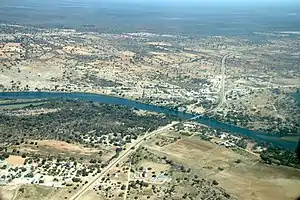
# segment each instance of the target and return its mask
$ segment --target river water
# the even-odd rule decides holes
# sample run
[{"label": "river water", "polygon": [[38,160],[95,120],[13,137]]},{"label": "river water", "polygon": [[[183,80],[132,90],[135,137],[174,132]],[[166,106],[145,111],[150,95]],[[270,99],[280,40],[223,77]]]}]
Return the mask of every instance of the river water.
[{"label": "river water", "polygon": [[[150,111],[159,113],[163,113],[169,115],[177,116],[183,119],[191,119],[197,115],[178,111],[170,108],[157,106],[143,103],[132,100],[116,97],[103,95],[99,94],[83,93],[73,93],[51,92],[0,92],[0,99],[8,98],[11,99],[47,99],[51,98],[56,99],[67,99],[88,101],[97,102],[108,104],[122,105],[128,107]],[[281,147],[293,150],[296,149],[297,143],[292,141],[286,141],[280,140],[280,138],[276,136],[269,136],[265,133],[261,133],[257,131],[251,130],[228,124],[204,117],[198,117],[195,121],[213,128],[217,128],[222,129],[227,132],[237,133],[241,135],[250,137],[254,139],[268,142]]]}]

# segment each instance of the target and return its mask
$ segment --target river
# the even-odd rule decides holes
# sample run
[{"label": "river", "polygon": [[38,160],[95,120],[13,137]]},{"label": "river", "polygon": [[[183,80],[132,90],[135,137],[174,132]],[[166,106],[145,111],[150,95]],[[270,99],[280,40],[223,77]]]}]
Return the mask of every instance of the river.
[{"label": "river", "polygon": [[[184,119],[190,119],[196,116],[196,115],[179,111],[165,107],[163,107],[147,104],[132,100],[116,97],[98,94],[84,93],[73,93],[51,92],[0,92],[0,99],[6,99],[4,98],[15,99],[47,99],[51,98],[58,99],[71,99],[96,102],[104,103],[109,104],[121,105],[133,108],[145,110],[160,113],[177,116]],[[250,137],[256,140],[260,140],[268,142],[280,147],[289,149],[293,150],[297,148],[297,143],[292,141],[284,141],[279,138],[281,137],[274,136],[270,136],[267,134],[252,130],[247,129],[232,125],[217,121],[216,120],[204,117],[198,117],[195,121],[213,128],[217,128],[222,129],[227,132],[237,133],[241,135]]]}]

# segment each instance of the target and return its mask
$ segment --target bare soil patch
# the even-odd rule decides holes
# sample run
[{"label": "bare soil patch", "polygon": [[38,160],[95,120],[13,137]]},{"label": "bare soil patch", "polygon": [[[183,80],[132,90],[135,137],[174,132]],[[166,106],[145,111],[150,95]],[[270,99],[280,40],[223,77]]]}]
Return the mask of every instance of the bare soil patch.
[{"label": "bare soil patch", "polygon": [[17,189],[18,189],[17,186],[1,186],[0,189],[0,199],[3,200],[8,200],[13,199],[14,196]]},{"label": "bare soil patch", "polygon": [[169,165],[165,164],[158,163],[150,161],[145,161],[147,160],[143,161],[139,164],[142,166],[146,169],[150,167],[151,169],[151,171],[158,172],[165,171],[169,169],[170,167]]},{"label": "bare soil patch", "polygon": [[179,140],[174,144],[180,148],[186,148],[198,150],[202,151],[206,151],[211,149],[215,147],[209,143],[205,142],[206,141],[201,142],[197,142],[197,143],[190,140],[182,139],[180,140]]},{"label": "bare soil patch", "polygon": [[[53,191],[53,188],[49,187],[42,186],[36,185],[24,185],[20,188],[18,193],[15,199],[16,200],[41,200],[45,199],[45,197]],[[21,188],[23,192],[20,192]]]},{"label": "bare soil patch", "polygon": [[213,176],[225,189],[229,191],[240,199],[250,200],[254,199],[259,200],[281,200],[296,199],[295,197],[300,195],[300,171],[292,169],[286,168],[282,168],[274,166],[268,166],[259,163],[255,165],[249,165],[243,164],[229,170],[221,172]]},{"label": "bare soil patch", "polygon": [[162,148],[158,150],[165,154],[168,158],[172,160],[176,163],[192,168],[196,170],[200,170],[203,176],[209,176],[212,174],[219,172],[220,168],[224,170],[232,167],[236,165],[235,161],[239,159],[243,160],[247,160],[249,158],[244,158],[240,155],[232,151],[232,150],[210,144],[208,142],[199,140],[200,141],[192,141],[188,140],[188,141],[184,139],[177,143],[172,144]]},{"label": "bare soil patch", "polygon": [[159,148],[149,147],[152,152],[160,155],[166,155],[171,160],[178,164],[190,167],[192,171],[196,171],[202,177],[216,180],[220,185],[223,188],[238,199],[249,200],[285,200],[294,199],[300,195],[300,170],[283,167],[264,165],[256,158],[241,155],[231,150],[205,141],[197,140],[184,139],[180,140],[175,143]]},{"label": "bare soil patch", "polygon": [[8,164],[15,166],[16,165],[23,165],[25,160],[25,158],[23,158],[20,156],[10,155],[6,160]]},{"label": "bare soil patch", "polygon": [[253,142],[248,142],[246,149],[251,152],[252,152],[252,151],[254,144]]},{"label": "bare soil patch", "polygon": [[81,145],[73,144],[62,141],[50,140],[38,140],[33,142],[38,142],[39,149],[40,148],[50,148],[55,149],[59,151],[68,152],[89,153],[93,153],[98,151],[95,149],[88,148],[84,147]]},{"label": "bare soil patch", "polygon": [[90,190],[86,192],[78,199],[81,200],[88,200],[103,199],[107,199],[105,198],[104,198],[100,192],[100,194],[96,194],[98,193],[92,190]]}]

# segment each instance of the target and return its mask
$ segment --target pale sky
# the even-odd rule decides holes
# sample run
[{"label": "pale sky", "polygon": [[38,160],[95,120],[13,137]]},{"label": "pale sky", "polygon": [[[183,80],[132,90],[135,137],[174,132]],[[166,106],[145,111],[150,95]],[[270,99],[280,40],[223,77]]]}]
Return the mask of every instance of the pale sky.
[{"label": "pale sky", "polygon": [[179,4],[191,5],[193,4],[206,5],[204,4],[213,5],[250,5],[248,4],[255,5],[273,5],[277,4],[284,5],[282,4],[288,5],[286,4],[294,5],[292,4],[298,5],[300,4],[300,0],[80,0],[83,1],[88,1],[101,2],[106,1],[111,2],[130,3],[128,2],[142,4],[144,3],[149,4],[168,4],[172,5]]}]

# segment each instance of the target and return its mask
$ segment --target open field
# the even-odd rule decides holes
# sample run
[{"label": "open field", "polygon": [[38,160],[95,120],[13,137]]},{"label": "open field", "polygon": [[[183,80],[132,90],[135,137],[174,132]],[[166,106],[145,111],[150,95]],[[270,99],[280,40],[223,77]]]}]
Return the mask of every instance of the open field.
[{"label": "open field", "polygon": [[37,200],[45,199],[45,197],[49,195],[53,190],[52,188],[43,186],[38,186],[24,185],[19,188],[18,191],[17,195],[15,196],[15,200],[24,200],[28,199]]},{"label": "open field", "polygon": [[[159,148],[156,146],[148,146],[154,152],[156,152],[166,156],[171,159],[175,162],[179,164],[183,164],[188,167],[200,170],[202,174],[206,176],[210,176],[211,174],[219,172],[220,168],[224,169],[228,169],[235,166],[235,160],[242,159],[247,160],[250,158],[244,158],[240,155],[232,152],[232,150],[226,148],[220,147],[209,142],[203,141],[199,139],[182,139],[176,142],[165,147]],[[253,160],[254,162],[258,160]]]},{"label": "open field", "polygon": [[[98,193],[92,190],[91,191],[87,191],[82,197],[81,196],[79,200],[92,200],[97,199],[101,199],[104,197],[100,198],[102,197],[98,195],[100,194],[96,194]],[[114,200],[115,200],[115,198],[111,198]]]},{"label": "open field", "polygon": [[219,173],[211,176],[213,178],[217,180],[232,194],[238,197],[238,199],[246,199],[269,200],[280,200],[282,199],[293,200],[300,195],[300,174],[299,170],[292,169],[288,168],[284,168],[273,166],[268,166],[258,163],[252,165],[246,164],[242,164],[237,167]]},{"label": "open field", "polygon": [[191,170],[198,173],[200,177],[202,177],[217,181],[228,193],[239,199],[251,200],[250,199],[272,200],[276,199],[280,200],[287,199],[293,199],[298,195],[300,195],[299,187],[300,189],[300,171],[292,168],[267,165],[261,163],[258,158],[249,154],[241,155],[227,148],[218,146],[209,142],[201,140],[197,137],[191,138],[184,138],[166,146],[161,147],[155,146],[155,139],[145,147],[149,149],[154,154],[160,156],[165,156],[176,164],[191,168]]},{"label": "open field", "polygon": [[[79,159],[80,158],[86,160],[94,159],[96,158],[100,158],[101,156],[102,161],[106,161],[110,159],[115,153],[115,148],[113,147],[106,147],[90,148],[86,147],[82,144],[76,144],[68,143],[64,141],[52,140],[27,140],[26,143],[18,145],[13,145],[8,148],[11,151],[18,151],[29,154],[33,153],[38,154],[40,154],[40,156],[44,156],[49,155],[54,156],[59,155],[67,157],[75,157]],[[99,151],[105,152],[104,155],[99,156]]]},{"label": "open field", "polygon": [[14,165],[12,166],[17,165],[23,165],[25,160],[25,159],[20,156],[18,156],[10,155],[6,160],[9,165]]},{"label": "open field", "polygon": [[39,146],[40,150],[41,149],[45,148],[46,150],[48,148],[56,150],[63,152],[71,152],[76,154],[77,153],[81,154],[82,153],[94,153],[98,151],[95,149],[83,147],[82,145],[78,145],[72,144],[65,142],[61,141],[49,140],[42,140],[36,141],[36,140],[32,142],[37,142]]}]

